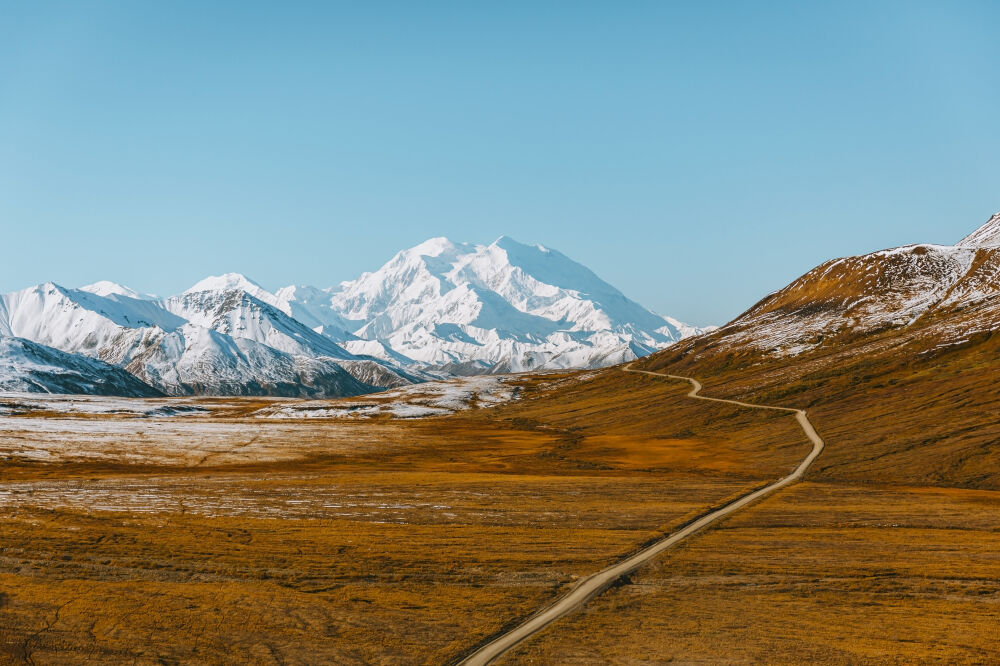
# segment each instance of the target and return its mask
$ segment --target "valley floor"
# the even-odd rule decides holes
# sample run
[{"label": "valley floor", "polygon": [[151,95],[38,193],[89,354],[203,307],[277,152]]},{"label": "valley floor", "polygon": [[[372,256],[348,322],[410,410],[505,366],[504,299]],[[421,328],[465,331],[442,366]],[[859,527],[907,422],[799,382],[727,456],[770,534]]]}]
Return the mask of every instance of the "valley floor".
[{"label": "valley floor", "polygon": [[[440,663],[452,661],[565,592],[578,578],[606,566],[721,503],[790,472],[811,448],[793,417],[687,399],[687,384],[610,372],[519,378],[515,402],[416,420],[328,418],[260,419],[273,401],[211,400],[174,416],[34,411],[1,418],[0,447],[0,657],[14,663]],[[506,656],[507,663],[682,661],[773,662],[887,660],[994,661],[1000,605],[1000,492],[805,482],[750,507],[687,542]],[[48,455],[25,456],[42,440]],[[138,403],[192,407],[191,401]]]},{"label": "valley floor", "polygon": [[745,510],[721,526],[679,546],[617,588],[508,655],[501,663],[867,663],[998,663],[1000,651],[1000,493],[932,488],[875,489],[846,485],[806,482]]}]

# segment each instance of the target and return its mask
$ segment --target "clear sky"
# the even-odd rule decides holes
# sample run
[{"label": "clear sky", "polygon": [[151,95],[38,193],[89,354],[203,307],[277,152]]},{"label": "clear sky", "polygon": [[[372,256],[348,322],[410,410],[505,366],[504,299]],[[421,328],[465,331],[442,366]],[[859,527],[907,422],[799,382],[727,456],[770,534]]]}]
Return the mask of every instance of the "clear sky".
[{"label": "clear sky", "polygon": [[434,235],[487,244],[502,234],[560,249],[651,309],[699,324],[723,322],[826,258],[913,242],[953,242],[1000,209],[1000,3],[990,2],[510,2],[64,2],[0,0],[0,292],[52,280],[71,287],[106,278],[166,296],[207,275],[239,270],[272,289],[291,282],[328,286],[376,268],[397,251]]}]

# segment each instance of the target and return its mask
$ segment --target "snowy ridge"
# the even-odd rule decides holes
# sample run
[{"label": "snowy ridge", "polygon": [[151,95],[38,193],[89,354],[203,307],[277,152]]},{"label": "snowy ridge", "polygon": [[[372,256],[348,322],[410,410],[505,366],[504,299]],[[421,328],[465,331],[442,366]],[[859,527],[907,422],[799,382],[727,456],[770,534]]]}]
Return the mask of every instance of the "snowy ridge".
[{"label": "snowy ridge", "polygon": [[944,346],[967,338],[972,334],[1000,329],[1000,214],[994,215],[988,222],[954,246],[926,244],[911,245],[828,261],[766,298],[718,331],[715,338],[724,346],[748,346],[768,354],[781,356],[798,355],[842,337],[866,335],[892,329],[907,329],[914,335],[936,339]]},{"label": "snowy ridge", "polygon": [[251,294],[241,288],[226,287],[220,290],[188,291],[181,295],[162,301],[161,307],[193,324],[235,337],[249,339],[290,354],[348,359],[355,358],[330,339],[317,333],[260,298]]},{"label": "snowy ridge", "polygon": [[141,294],[130,288],[120,284],[108,281],[99,281],[92,284],[81,287],[78,289],[100,296],[112,296],[117,295],[137,299],[150,300],[154,298],[152,295],[145,294]]},{"label": "snowy ridge", "polygon": [[962,239],[957,245],[959,247],[974,248],[987,247],[1000,247],[1000,211],[994,215],[982,226],[971,234]]},{"label": "snowy ridge", "polygon": [[200,281],[185,291],[182,295],[194,294],[208,292],[222,292],[241,291],[272,305],[276,304],[275,297],[254,281],[239,273],[227,273],[220,276],[210,276]]}]

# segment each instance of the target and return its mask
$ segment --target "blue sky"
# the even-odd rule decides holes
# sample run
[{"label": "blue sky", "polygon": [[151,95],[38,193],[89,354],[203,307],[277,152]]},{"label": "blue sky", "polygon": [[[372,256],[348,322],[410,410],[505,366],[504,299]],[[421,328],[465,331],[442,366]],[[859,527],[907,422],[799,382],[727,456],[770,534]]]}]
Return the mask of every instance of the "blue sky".
[{"label": "blue sky", "polygon": [[412,2],[0,2],[0,292],[50,280],[72,287],[105,278],[164,295],[181,290],[208,274],[240,270],[270,288],[293,282],[327,286],[376,268],[398,250],[433,236],[488,243],[502,234],[558,248],[654,310],[700,324],[723,322],[826,258],[912,242],[953,242],[1000,209],[1000,65],[995,47],[1000,5],[994,2],[508,2],[504,3]]}]

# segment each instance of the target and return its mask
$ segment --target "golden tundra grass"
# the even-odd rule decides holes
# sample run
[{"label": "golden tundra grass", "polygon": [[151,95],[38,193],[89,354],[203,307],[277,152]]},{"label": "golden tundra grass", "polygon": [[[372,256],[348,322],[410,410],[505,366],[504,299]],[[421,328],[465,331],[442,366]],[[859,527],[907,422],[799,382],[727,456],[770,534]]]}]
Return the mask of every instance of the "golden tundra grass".
[{"label": "golden tundra grass", "polygon": [[806,482],[756,505],[659,559],[657,563],[511,654],[504,663],[849,663],[999,663],[1000,659],[1000,503],[997,492],[916,488],[870,488]]},{"label": "golden tundra grass", "polygon": [[[789,471],[809,448],[793,421],[765,413],[704,404],[684,398],[686,385],[611,372],[583,380],[524,379],[524,400],[506,407],[420,421],[264,423],[246,416],[256,402],[233,400],[229,410],[203,423],[239,424],[230,447],[215,445],[208,455],[185,437],[157,439],[140,419],[134,426],[146,439],[117,442],[121,454],[175,447],[182,455],[162,455],[162,463],[72,460],[41,463],[6,461],[0,488],[0,652],[6,660],[41,663],[443,663],[563,592],[574,580],[612,562],[715,505]],[[10,433],[0,447],[15,451],[25,435]]]},{"label": "golden tundra grass", "polygon": [[[211,420],[246,432],[206,453],[191,441],[144,439],[144,450],[183,450],[152,462],[107,460],[30,463],[7,459],[0,486],[0,652],[9,660],[42,663],[445,663],[561,594],[580,576],[593,572],[719,503],[788,473],[810,448],[794,420],[785,415],[689,400],[686,384],[610,371],[580,378],[525,377],[523,400],[503,407],[420,421],[263,423],[247,415],[267,401],[227,401]],[[807,407],[827,446],[807,482],[781,492],[686,542],[576,614],[552,626],[509,657],[507,663],[773,662],[996,662],[1000,617],[1000,525],[991,364],[977,353],[936,360],[935,370],[887,356],[873,364],[857,355],[838,360],[841,371],[761,365],[702,360],[704,375],[667,353],[649,364],[699,374],[709,395],[738,395]],[[14,433],[0,443],[0,454],[19,445]],[[142,447],[120,441],[122,455]]]}]

